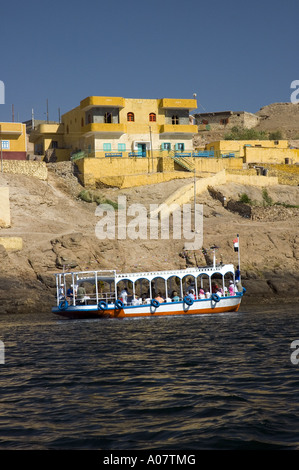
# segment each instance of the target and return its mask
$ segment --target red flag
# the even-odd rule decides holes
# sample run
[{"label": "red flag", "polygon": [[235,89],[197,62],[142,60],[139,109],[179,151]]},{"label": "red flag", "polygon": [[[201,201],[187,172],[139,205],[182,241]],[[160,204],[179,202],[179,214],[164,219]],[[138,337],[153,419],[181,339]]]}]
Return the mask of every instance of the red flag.
[{"label": "red flag", "polygon": [[239,248],[239,239],[237,238],[236,237],[233,241],[234,247],[234,251],[237,252],[238,252]]}]

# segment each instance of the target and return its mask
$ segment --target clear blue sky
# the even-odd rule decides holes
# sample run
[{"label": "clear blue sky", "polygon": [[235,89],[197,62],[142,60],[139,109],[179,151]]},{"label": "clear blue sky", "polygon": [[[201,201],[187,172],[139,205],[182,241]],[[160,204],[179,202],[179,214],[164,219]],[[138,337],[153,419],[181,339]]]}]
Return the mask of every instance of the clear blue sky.
[{"label": "clear blue sky", "polygon": [[5,83],[5,104],[0,104],[0,121],[11,121],[13,103],[16,122],[30,119],[32,107],[36,119],[45,119],[48,99],[49,120],[58,120],[58,107],[61,114],[78,105],[82,99],[90,95],[109,96],[121,96],[127,98],[192,98],[193,92],[197,94],[198,110],[207,112],[225,110],[257,112],[261,107],[274,102],[290,102],[290,83],[299,78],[299,23],[299,0],[253,0],[245,2],[240,0],[154,0],[144,1],[54,0],[50,2],[17,0],[1,2],[0,41],[0,79]]}]

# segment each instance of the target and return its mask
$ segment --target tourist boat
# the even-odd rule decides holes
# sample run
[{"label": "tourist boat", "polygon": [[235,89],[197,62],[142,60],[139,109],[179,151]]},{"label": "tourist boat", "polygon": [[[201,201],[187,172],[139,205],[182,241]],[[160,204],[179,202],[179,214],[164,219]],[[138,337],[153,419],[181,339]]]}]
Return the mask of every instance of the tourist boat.
[{"label": "tourist boat", "polygon": [[97,271],[61,272],[56,274],[57,305],[52,308],[52,312],[61,316],[71,318],[128,318],[204,314],[211,314],[238,311],[245,289],[240,287],[232,292],[229,285],[235,286],[235,270],[232,264],[222,264],[216,265],[215,260],[213,266],[199,267],[194,267],[178,270],[130,273],[119,273],[114,270]]}]

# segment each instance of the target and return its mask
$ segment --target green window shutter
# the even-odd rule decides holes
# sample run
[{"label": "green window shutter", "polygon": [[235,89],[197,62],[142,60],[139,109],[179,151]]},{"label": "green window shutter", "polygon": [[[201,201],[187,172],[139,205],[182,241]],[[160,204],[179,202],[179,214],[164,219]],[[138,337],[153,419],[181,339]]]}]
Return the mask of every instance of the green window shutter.
[{"label": "green window shutter", "polygon": [[162,149],[165,150],[171,150],[171,143],[163,143],[162,145]]}]

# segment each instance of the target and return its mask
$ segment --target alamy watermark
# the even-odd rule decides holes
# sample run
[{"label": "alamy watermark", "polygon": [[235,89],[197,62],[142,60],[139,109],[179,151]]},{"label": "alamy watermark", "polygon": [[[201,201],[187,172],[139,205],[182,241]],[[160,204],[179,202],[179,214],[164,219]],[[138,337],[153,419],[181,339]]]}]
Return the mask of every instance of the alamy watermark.
[{"label": "alamy watermark", "polygon": [[5,87],[4,82],[0,80],[0,104],[5,104]]},{"label": "alamy watermark", "polygon": [[294,340],[291,344],[291,349],[296,349],[292,352],[291,356],[291,360],[292,364],[297,365],[299,362],[299,340]]},{"label": "alamy watermark", "polygon": [[153,240],[162,239],[185,240],[185,250],[197,250],[202,248],[203,240],[203,204],[184,204],[181,206],[174,203],[170,205],[164,204],[150,204],[149,210],[142,204],[137,203],[127,206],[126,196],[118,196],[118,208],[117,212],[110,204],[101,204],[96,208],[95,215],[101,218],[97,223],[95,229],[95,233],[98,239],[114,239],[123,240],[128,239],[135,240],[139,239],[144,240],[149,239]]},{"label": "alamy watermark", "polygon": [[291,94],[290,101],[291,99],[291,103],[295,104],[299,103],[299,80],[293,80],[291,83],[290,87],[291,89],[295,89]]}]

